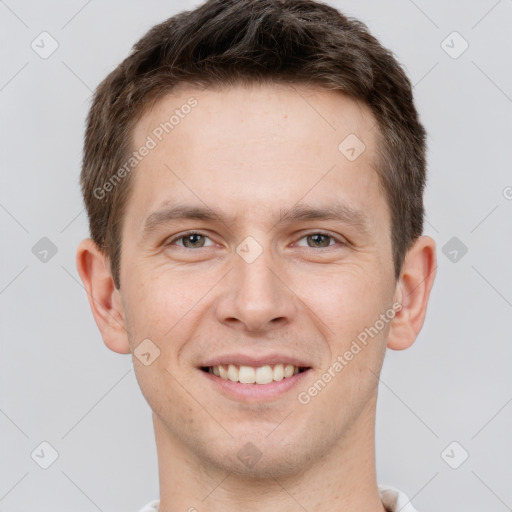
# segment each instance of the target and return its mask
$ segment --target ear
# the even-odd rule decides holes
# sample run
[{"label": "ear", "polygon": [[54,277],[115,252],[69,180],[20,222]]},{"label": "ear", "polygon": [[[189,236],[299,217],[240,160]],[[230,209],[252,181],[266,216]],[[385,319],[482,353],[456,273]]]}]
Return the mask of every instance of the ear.
[{"label": "ear", "polygon": [[126,329],[123,309],[119,291],[115,287],[106,255],[105,256],[91,238],[82,240],[77,249],[76,260],[77,269],[87,293],[89,302],[95,321],[100,331],[106,346],[115,352],[123,354],[131,353]]},{"label": "ear", "polygon": [[420,236],[408,252],[404,261],[400,277],[397,283],[395,293],[395,301],[402,305],[401,309],[396,313],[391,323],[387,343],[387,347],[394,350],[402,350],[408,348],[413,344],[423,325],[426,313],[429,296],[434,282],[437,265],[436,260],[436,243],[430,236]]}]

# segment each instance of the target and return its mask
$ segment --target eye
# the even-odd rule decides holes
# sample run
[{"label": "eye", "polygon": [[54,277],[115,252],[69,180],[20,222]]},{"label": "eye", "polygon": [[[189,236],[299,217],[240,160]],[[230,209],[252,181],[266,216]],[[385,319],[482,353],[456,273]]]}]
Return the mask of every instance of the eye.
[{"label": "eye", "polygon": [[[198,232],[187,232],[169,240],[165,245],[176,245],[188,249],[198,249],[210,246],[215,245],[208,236]],[[298,241],[305,240],[308,248],[325,248],[334,246],[337,243],[343,246],[348,244],[341,239],[335,237],[329,233],[321,232],[314,232],[304,236]],[[207,245],[205,240],[210,240],[211,243]],[[296,246],[304,246],[301,244],[297,243]]]},{"label": "eye", "polygon": [[[339,239],[328,233],[320,232],[314,232],[316,233],[311,233],[304,236],[300,240],[307,239],[308,247],[313,248],[325,248],[333,246],[337,242],[342,245],[346,245],[346,243]],[[312,245],[308,245],[310,241]],[[330,243],[331,240],[335,243]]]},{"label": "eye", "polygon": [[205,247],[204,240],[209,239],[207,236],[197,232],[188,232],[172,239],[167,242],[166,245],[175,245],[175,242],[182,241],[182,243],[176,245],[192,249]]}]

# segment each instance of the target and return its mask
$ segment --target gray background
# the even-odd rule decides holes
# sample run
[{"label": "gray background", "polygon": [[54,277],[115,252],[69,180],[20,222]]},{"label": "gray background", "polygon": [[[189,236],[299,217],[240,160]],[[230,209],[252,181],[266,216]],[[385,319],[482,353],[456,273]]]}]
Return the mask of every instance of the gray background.
[{"label": "gray background", "polygon": [[[199,2],[145,1],[70,1],[0,0],[0,53],[1,156],[0,219],[2,234],[0,289],[1,327],[0,380],[0,511],[133,512],[158,495],[158,473],[150,410],[138,389],[130,356],[115,354],[104,347],[74,265],[75,251],[79,240],[89,235],[78,184],[84,122],[93,89],[128,53],[133,43],[156,23]],[[436,1],[405,0],[356,2],[342,0],[328,2],[365,22],[376,37],[394,52],[413,81],[418,109],[429,134],[429,181],[426,195],[427,217],[426,232],[438,242],[438,270],[425,325],[412,349],[399,352],[389,350],[381,378],[377,422],[377,454],[378,482],[402,488],[421,512],[512,511],[511,461],[512,399],[511,370],[512,269],[511,262],[512,202],[511,143],[512,127],[512,0]],[[43,30],[58,42],[58,49],[45,60],[30,47],[33,40],[40,47]],[[49,462],[49,448],[38,460],[43,440],[58,452],[58,459],[46,470],[36,463]],[[48,244],[49,238],[58,251],[43,253]],[[51,49],[51,40],[45,39],[44,51]],[[460,56],[464,42],[455,31],[470,45]],[[454,470],[462,461],[465,449],[470,457]]]}]

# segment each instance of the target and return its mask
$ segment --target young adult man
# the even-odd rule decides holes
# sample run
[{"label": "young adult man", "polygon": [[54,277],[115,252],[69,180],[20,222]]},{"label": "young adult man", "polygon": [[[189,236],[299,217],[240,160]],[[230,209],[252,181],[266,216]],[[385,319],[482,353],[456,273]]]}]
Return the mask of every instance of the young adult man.
[{"label": "young adult man", "polygon": [[435,242],[422,234],[425,175],[425,133],[414,106],[410,82],[390,52],[383,48],[360,21],[347,18],[330,6],[307,0],[211,0],[189,12],[184,12],[152,28],[135,46],[131,55],[98,86],[88,119],[81,182],[90,222],[91,238],[80,242],[76,263],[95,318],[106,345],[117,353],[132,353],[138,383],[152,410],[159,465],[160,499],[147,505],[144,511],[280,511],[333,509],[353,512],[414,511],[406,495],[395,489],[386,489],[376,483],[374,434],[378,378],[387,348],[401,350],[411,346],[423,324],[436,267]]}]

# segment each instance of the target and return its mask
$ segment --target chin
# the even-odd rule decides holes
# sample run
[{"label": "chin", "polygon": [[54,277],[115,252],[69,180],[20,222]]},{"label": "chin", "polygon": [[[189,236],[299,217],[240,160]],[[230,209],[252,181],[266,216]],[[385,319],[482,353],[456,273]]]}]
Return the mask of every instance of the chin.
[{"label": "chin", "polygon": [[[266,429],[264,434],[250,435],[246,430],[245,435],[236,436],[228,441],[203,446],[204,450],[200,453],[195,452],[203,459],[207,459],[207,464],[223,471],[231,473],[239,477],[254,480],[265,480],[291,477],[298,474],[311,464],[317,457],[321,457],[321,447],[307,442],[310,436],[303,438],[297,435],[296,431],[289,433],[282,433],[278,437],[274,431],[267,439],[268,433]],[[324,447],[327,451],[329,447]],[[275,435],[275,439],[271,438]]]},{"label": "chin", "polygon": [[299,468],[303,468],[305,463],[305,457],[300,454],[295,453],[293,457],[285,450],[275,451],[271,454],[267,452],[262,453],[260,459],[252,463],[243,462],[236,457],[225,457],[219,461],[221,468],[239,477],[249,479],[253,481],[261,480],[262,482],[271,479],[282,479],[296,475],[300,472]]}]

